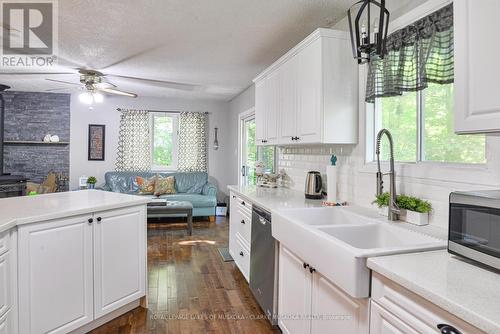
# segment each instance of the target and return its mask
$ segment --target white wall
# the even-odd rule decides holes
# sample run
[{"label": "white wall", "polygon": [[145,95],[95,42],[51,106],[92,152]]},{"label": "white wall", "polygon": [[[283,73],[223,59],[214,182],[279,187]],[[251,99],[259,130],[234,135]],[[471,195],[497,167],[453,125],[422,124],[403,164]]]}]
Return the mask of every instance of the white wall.
[{"label": "white wall", "polygon": [[230,115],[229,118],[230,135],[229,142],[228,167],[229,184],[237,184],[238,182],[239,164],[238,149],[238,133],[240,124],[239,123],[239,114],[240,114],[254,107],[255,101],[255,87],[253,84],[236,97],[230,101],[229,106]]},{"label": "white wall", "polygon": [[[94,106],[93,111],[78,101],[78,96],[73,94],[71,101],[70,185],[71,189],[78,187],[78,178],[82,175],[95,175],[100,183],[104,181],[104,172],[114,170],[117,149],[120,114],[116,108],[129,108],[155,110],[196,111],[209,112],[209,126],[210,130],[209,143],[209,168],[210,181],[216,184],[221,192],[227,192],[226,188],[231,179],[227,171],[227,163],[230,150],[228,146],[230,137],[229,128],[229,102],[215,101],[168,99],[145,97],[140,97],[135,99],[124,97],[106,97],[105,102]],[[88,161],[87,157],[88,135],[88,124],[106,124],[105,161]],[[218,151],[213,151],[214,127],[219,127],[219,141],[220,147]]]}]

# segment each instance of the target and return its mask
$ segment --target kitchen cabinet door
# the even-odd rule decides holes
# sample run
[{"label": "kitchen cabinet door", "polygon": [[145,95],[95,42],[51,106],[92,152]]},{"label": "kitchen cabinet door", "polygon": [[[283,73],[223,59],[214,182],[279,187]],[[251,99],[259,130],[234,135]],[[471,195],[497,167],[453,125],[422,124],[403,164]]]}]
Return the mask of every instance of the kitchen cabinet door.
[{"label": "kitchen cabinet door", "polygon": [[311,322],[309,318],[311,311],[311,298],[312,274],[304,268],[304,262],[284,246],[280,245],[279,264],[279,284],[278,303],[279,317],[278,324],[283,333],[290,334],[300,334],[309,333],[311,328]]},{"label": "kitchen cabinet door", "polygon": [[0,317],[6,313],[10,308],[12,306],[13,298],[15,295],[12,285],[12,270],[10,252],[7,252],[0,256]]},{"label": "kitchen cabinet door", "polygon": [[270,74],[266,79],[266,96],[267,94],[266,103],[267,105],[265,109],[266,111],[265,117],[266,121],[266,145],[274,145],[278,144],[279,134],[279,116],[281,100],[280,88],[281,82],[281,71],[278,70]]},{"label": "kitchen cabinet door", "polygon": [[70,218],[20,226],[18,231],[19,309],[19,332],[24,334],[33,333],[67,333],[93,320],[92,230],[92,225],[87,221],[91,216],[83,215]]},{"label": "kitchen cabinet door", "polygon": [[321,143],[321,138],[322,90],[322,58],[321,54],[322,50],[321,43],[321,39],[317,39],[297,54],[298,62],[298,87],[297,136],[300,138],[295,142],[300,143]]},{"label": "kitchen cabinet door", "polygon": [[311,333],[316,334],[329,333],[356,334],[368,334],[369,318],[369,299],[355,299],[349,296],[319,273],[315,272],[313,276],[312,295],[312,310]]},{"label": "kitchen cabinet door", "polygon": [[412,328],[407,325],[395,316],[381,307],[375,302],[371,302],[371,306],[370,310],[371,314],[370,319],[370,334],[420,334]]},{"label": "kitchen cabinet door", "polygon": [[294,137],[298,136],[297,123],[298,98],[297,94],[298,76],[298,57],[294,56],[282,65],[281,72],[281,96],[280,119],[280,137],[279,144],[291,144],[295,143]]},{"label": "kitchen cabinet door", "polygon": [[255,117],[256,129],[255,140],[257,145],[264,145],[267,138],[266,129],[266,119],[267,109],[266,111],[267,102],[266,101],[268,94],[266,90],[266,85],[267,81],[264,79],[255,84]]},{"label": "kitchen cabinet door", "polygon": [[462,133],[500,132],[500,96],[498,88],[498,79],[500,75],[500,64],[492,56],[500,53],[500,44],[490,41],[497,28],[498,14],[500,10],[500,0],[484,0],[480,1],[464,0],[454,0],[454,34],[455,46],[454,51],[455,71],[454,75],[455,117],[455,132]]},{"label": "kitchen cabinet door", "polygon": [[146,215],[144,207],[133,207],[125,209],[107,211],[94,214],[94,310],[96,319],[144,296],[146,283]]}]

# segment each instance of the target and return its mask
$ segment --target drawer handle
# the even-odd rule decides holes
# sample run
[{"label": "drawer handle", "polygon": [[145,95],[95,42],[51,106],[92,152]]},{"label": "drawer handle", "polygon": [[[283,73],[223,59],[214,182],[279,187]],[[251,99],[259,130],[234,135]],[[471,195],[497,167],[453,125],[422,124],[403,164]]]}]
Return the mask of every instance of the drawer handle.
[{"label": "drawer handle", "polygon": [[309,267],[309,264],[308,264],[304,262],[303,264],[303,268],[305,269]]},{"label": "drawer handle", "polygon": [[241,224],[245,224],[245,221],[243,220],[241,220]]},{"label": "drawer handle", "polygon": [[310,266],[309,270],[311,274],[315,272],[317,270],[315,268],[311,267]]},{"label": "drawer handle", "polygon": [[449,325],[445,324],[438,324],[437,327],[441,332],[443,334],[460,334],[462,333],[455,328]]},{"label": "drawer handle", "polygon": [[97,222],[101,222],[102,221],[102,217],[97,217]]},{"label": "drawer handle", "polygon": [[93,222],[93,218],[89,218],[88,221],[89,224],[92,224]]},{"label": "drawer handle", "polygon": [[244,255],[244,253],[242,251],[238,254],[243,257]]},{"label": "drawer handle", "polygon": [[247,204],[243,201],[242,200],[241,205],[245,206]]}]

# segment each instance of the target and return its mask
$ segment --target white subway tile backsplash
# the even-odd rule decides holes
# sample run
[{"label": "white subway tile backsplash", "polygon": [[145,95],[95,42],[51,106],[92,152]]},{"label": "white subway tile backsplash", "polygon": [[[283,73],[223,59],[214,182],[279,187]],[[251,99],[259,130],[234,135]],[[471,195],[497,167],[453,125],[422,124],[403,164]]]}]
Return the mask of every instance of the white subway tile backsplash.
[{"label": "white subway tile backsplash", "polygon": [[[300,191],[304,189],[305,178],[308,171],[315,170],[323,174],[325,187],[326,185],[326,166],[330,164],[330,158],[333,153],[338,156],[338,184],[337,189],[339,198],[343,201],[364,206],[371,206],[376,189],[376,182],[374,173],[369,173],[361,171],[364,164],[364,158],[353,154],[353,148],[334,146],[323,145],[308,147],[279,148],[278,163],[278,168],[285,171],[287,178],[282,182],[284,186]],[[428,178],[397,177],[397,192],[422,198],[431,202],[433,209],[430,218],[430,223],[447,229],[448,219],[448,204],[449,192],[457,190],[484,189],[489,187],[476,187],[468,183],[448,182]],[[386,177],[384,186],[388,189],[389,185],[388,177]]]}]

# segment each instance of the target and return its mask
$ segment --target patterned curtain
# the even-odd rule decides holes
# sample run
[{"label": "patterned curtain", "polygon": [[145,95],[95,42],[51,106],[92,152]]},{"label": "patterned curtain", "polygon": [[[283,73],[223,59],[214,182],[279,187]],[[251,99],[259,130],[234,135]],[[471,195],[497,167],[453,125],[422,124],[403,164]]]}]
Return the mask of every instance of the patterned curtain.
[{"label": "patterned curtain", "polygon": [[115,167],[117,171],[149,171],[151,168],[151,155],[150,151],[151,147],[149,129],[150,119],[148,111],[138,110],[121,110],[118,150]]},{"label": "patterned curtain", "polygon": [[387,53],[383,59],[377,59],[370,62],[369,67],[366,94],[366,102],[373,103],[377,97],[401,96],[403,92],[414,91],[419,91],[427,88],[428,83],[446,84],[454,82],[454,41],[453,18],[453,4],[448,5],[408,26],[393,33],[387,37],[386,46]]},{"label": "patterned curtain", "polygon": [[180,114],[179,125],[178,162],[178,170],[188,172],[202,171],[207,172],[207,136],[208,116],[206,113],[192,112],[183,112]]}]

